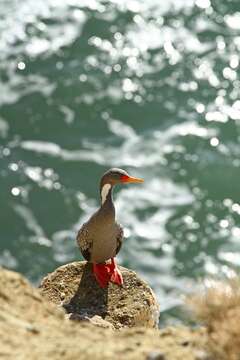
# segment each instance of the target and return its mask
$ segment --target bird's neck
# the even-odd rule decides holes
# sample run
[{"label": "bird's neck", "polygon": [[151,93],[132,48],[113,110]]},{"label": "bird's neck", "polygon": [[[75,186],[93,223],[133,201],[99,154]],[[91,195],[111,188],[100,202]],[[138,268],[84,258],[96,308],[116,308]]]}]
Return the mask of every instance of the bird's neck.
[{"label": "bird's neck", "polygon": [[113,208],[114,210],[114,206],[112,196],[112,185],[108,183],[107,183],[103,185],[100,190],[101,200],[101,206],[104,208]]}]

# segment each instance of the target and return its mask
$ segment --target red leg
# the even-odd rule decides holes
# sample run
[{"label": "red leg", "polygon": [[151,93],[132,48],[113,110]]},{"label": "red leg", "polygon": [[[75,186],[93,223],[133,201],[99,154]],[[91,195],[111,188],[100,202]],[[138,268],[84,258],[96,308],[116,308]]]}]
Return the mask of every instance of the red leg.
[{"label": "red leg", "polygon": [[93,263],[93,272],[98,283],[99,283],[100,287],[104,288],[107,287],[108,284],[110,280],[111,276],[111,274],[109,270],[109,266],[107,264],[103,263],[104,264],[99,264]]},{"label": "red leg", "polygon": [[123,278],[121,273],[117,266],[115,258],[111,258],[111,264],[109,266],[110,271],[111,275],[110,281],[118,285],[122,285],[123,283]]},{"label": "red leg", "polygon": [[111,258],[111,264],[110,262],[108,266],[109,266],[110,273],[113,273],[117,266],[115,258]]}]

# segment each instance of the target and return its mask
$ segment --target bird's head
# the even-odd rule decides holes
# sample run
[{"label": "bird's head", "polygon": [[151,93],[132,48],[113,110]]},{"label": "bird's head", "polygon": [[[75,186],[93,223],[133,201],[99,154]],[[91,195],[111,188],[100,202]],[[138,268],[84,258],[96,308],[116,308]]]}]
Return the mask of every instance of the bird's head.
[{"label": "bird's head", "polygon": [[102,204],[106,199],[110,189],[111,189],[114,185],[124,183],[141,183],[145,181],[143,179],[131,176],[124,170],[117,168],[112,168],[103,174],[100,184],[100,189],[102,200]]},{"label": "bird's head", "polygon": [[111,185],[112,186],[121,183],[140,183],[144,182],[144,180],[140,178],[130,176],[126,171],[118,168],[112,168],[103,174],[101,181],[101,185],[107,184],[107,183]]}]

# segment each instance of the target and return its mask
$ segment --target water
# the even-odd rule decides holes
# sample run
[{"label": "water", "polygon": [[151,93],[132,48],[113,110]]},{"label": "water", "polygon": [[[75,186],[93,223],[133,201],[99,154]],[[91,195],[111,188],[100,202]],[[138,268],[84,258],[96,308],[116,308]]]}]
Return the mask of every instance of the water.
[{"label": "water", "polygon": [[1,218],[0,264],[21,272],[36,284],[44,274],[60,265],[80,258],[75,242],[75,234],[80,225],[98,205],[98,180],[104,171],[113,166],[122,167],[134,175],[145,178],[144,184],[116,188],[115,197],[118,218],[125,228],[126,241],[118,259],[121,264],[135,270],[150,283],[158,295],[162,312],[162,322],[179,321],[183,316],[179,307],[183,295],[195,288],[197,279],[220,274],[229,276],[240,268],[240,193],[239,189],[240,169],[240,103],[239,94],[240,7],[238,1],[208,0],[143,1],[139,0],[85,1],[27,0],[23,2],[15,0],[0,0],[0,178]]}]

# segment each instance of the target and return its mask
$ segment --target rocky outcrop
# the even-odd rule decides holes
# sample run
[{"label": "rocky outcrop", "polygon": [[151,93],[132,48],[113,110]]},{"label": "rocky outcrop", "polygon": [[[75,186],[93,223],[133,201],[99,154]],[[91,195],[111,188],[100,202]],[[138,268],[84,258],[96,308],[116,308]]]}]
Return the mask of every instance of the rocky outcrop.
[{"label": "rocky outcrop", "polygon": [[32,287],[20,274],[0,268],[0,358],[4,360],[24,360],[28,359],[35,360],[77,360],[102,359],[111,360],[115,359],[120,360],[176,360],[180,359],[189,360],[207,360],[206,354],[204,350],[206,339],[204,328],[193,330],[185,327],[173,328],[168,328],[161,330],[140,327],[124,328],[120,331],[112,330],[111,326],[101,327],[95,323],[100,318],[91,318],[93,322],[81,321],[83,322],[69,321],[66,317],[62,308],[51,302],[42,296],[39,290]]},{"label": "rocky outcrop", "polygon": [[40,289],[43,296],[58,305],[62,305],[69,314],[70,319],[81,320],[90,320],[98,318],[99,326],[101,323],[101,319],[111,324],[117,329],[124,327],[142,326],[146,328],[157,328],[159,319],[159,306],[155,296],[151,288],[132,271],[122,267],[120,267],[124,280],[124,284],[120,287],[114,284],[110,283],[108,287],[104,289],[100,288],[93,275],[91,269],[91,264],[84,262],[74,262],[60,267],[43,279]]}]

